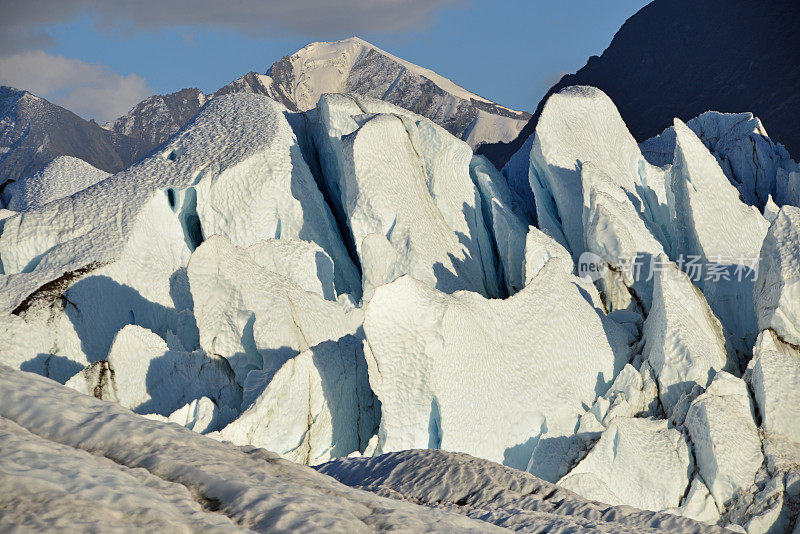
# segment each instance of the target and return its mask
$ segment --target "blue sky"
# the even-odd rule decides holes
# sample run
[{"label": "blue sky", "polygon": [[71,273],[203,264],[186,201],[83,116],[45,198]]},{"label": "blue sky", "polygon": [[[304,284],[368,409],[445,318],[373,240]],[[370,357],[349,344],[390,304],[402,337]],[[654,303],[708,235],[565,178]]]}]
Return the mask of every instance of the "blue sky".
[{"label": "blue sky", "polygon": [[532,111],[547,88],[564,73],[579,69],[590,55],[601,53],[623,21],[649,2],[642,0],[487,1],[345,0],[334,2],[297,0],[289,8],[282,2],[266,0],[248,9],[249,0],[237,0],[238,8],[222,11],[210,0],[167,2],[100,3],[77,0],[28,0],[33,7],[22,8],[0,0],[0,19],[6,19],[6,42],[0,41],[0,83],[29,89],[84,116],[104,122],[122,113],[148,94],[170,92],[193,86],[209,93],[250,70],[264,72],[273,62],[314,40],[332,40],[357,35],[400,57],[432,69],[472,91],[510,107]]}]

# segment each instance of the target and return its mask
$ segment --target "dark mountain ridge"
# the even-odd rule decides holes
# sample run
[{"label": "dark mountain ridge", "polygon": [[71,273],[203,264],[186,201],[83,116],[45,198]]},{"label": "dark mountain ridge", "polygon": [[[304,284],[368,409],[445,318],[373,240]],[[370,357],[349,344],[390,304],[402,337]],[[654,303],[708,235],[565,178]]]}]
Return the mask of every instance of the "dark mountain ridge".
[{"label": "dark mountain ridge", "polygon": [[589,85],[601,89],[614,101],[632,134],[640,142],[658,134],[677,117],[686,121],[708,110],[724,112],[751,112],[761,119],[771,138],[785,146],[792,155],[800,153],[800,64],[797,57],[800,50],[800,3],[796,0],[655,0],[636,13],[625,22],[601,56],[592,56],[584,67],[575,73],[566,75],[546,93],[529,122],[513,142],[484,145],[477,149],[499,167],[503,166],[533,132],[547,98],[568,85]]}]

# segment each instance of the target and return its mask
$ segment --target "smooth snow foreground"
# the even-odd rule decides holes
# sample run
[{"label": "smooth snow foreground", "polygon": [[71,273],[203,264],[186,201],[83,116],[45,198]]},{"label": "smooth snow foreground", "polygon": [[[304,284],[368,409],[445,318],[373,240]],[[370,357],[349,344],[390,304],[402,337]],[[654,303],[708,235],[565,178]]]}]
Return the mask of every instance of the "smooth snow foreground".
[{"label": "smooth snow foreground", "polygon": [[[95,495],[79,473],[128,472],[99,460],[101,455],[135,471],[117,486],[138,495],[143,485],[156,491],[157,509],[132,497],[122,516],[138,521],[220,521],[253,529],[299,527],[349,529],[403,525],[412,530],[488,527],[484,524],[415,512],[347,489],[251,447],[320,468],[349,484],[522,530],[585,527],[621,531],[591,522],[619,520],[632,528],[701,529],[687,518],[755,533],[792,531],[800,511],[800,313],[797,302],[800,255],[800,210],[792,200],[795,163],[764,136],[757,120],[709,113],[687,125],[677,119],[661,141],[637,146],[608,96],[590,87],[570,87],[548,99],[526,156],[528,196],[461,141],[429,120],[377,99],[328,93],[305,113],[293,113],[263,95],[235,94],[214,97],[184,128],[142,162],[75,192],[55,183],[63,173],[43,173],[30,182],[53,200],[3,212],[0,233],[0,363],[54,379],[67,387],[4,369],[2,413],[13,448],[24,459],[30,439],[72,461],[40,466],[44,473],[70,465],[73,491]],[[281,494],[261,467],[307,480]],[[555,505],[552,494],[576,499],[568,490],[605,505]],[[409,481],[432,476],[443,485],[419,493]],[[410,453],[406,449],[444,449],[480,457]],[[753,142],[764,158],[745,159],[741,147]],[[13,503],[24,514],[39,489]],[[620,511],[618,504],[672,515]],[[526,225],[533,205],[539,227]],[[112,407],[70,390],[122,405]]]}]

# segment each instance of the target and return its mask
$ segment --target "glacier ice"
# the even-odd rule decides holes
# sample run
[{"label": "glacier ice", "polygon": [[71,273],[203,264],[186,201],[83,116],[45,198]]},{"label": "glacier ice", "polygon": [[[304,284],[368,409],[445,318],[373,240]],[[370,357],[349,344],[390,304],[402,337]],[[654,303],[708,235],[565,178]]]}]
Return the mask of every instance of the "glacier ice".
[{"label": "glacier ice", "polygon": [[117,333],[106,360],[110,371],[106,373],[90,372],[73,377],[67,385],[85,393],[92,394],[99,388],[109,387],[113,390],[114,400],[140,414],[153,413],[168,416],[187,403],[202,397],[208,397],[218,405],[237,410],[241,403],[241,388],[235,381],[233,372],[227,362],[218,356],[207,355],[201,351],[189,352],[171,351],[164,340],[148,330],[136,325],[127,325]]},{"label": "glacier ice", "polygon": [[[800,509],[800,416],[795,391],[800,374],[796,304],[798,210],[784,201],[800,189],[800,174],[761,133],[710,122],[701,130],[676,120],[661,167],[647,161],[649,144],[636,145],[610,99],[594,88],[567,88],[550,99],[531,143],[525,172],[536,197],[520,198],[519,179],[499,173],[464,143],[430,121],[386,102],[354,95],[323,95],[315,108],[296,114],[258,94],[217,96],[182,130],[139,164],[93,185],[19,212],[0,212],[0,362],[68,384],[66,389],[2,367],[0,385],[21,406],[0,404],[0,437],[18,449],[28,442],[65,456],[74,470],[87,450],[97,456],[86,464],[102,476],[146,467],[119,487],[126,496],[148,486],[165,503],[158,513],[181,524],[207,488],[197,465],[221,470],[215,483],[253,497],[245,502],[214,493],[227,516],[250,526],[292,528],[272,507],[290,502],[229,477],[250,481],[279,456],[310,465],[351,456],[320,468],[359,486],[379,494],[459,513],[510,528],[592,529],[621,531],[615,520],[633,518],[610,504],[635,505],[669,514],[635,512],[647,528],[704,529],[684,517],[759,531],[792,527]],[[393,452],[412,447],[462,451],[526,471],[606,503],[600,511],[566,490],[485,461],[447,452]],[[683,260],[690,255],[708,262],[702,273],[748,271],[762,252],[756,280],[698,279]],[[774,181],[751,163],[742,151],[753,141],[760,156],[774,154]],[[770,183],[753,194],[766,202],[763,214],[740,199],[736,183]],[[77,405],[33,418],[34,394]],[[471,487],[479,472],[491,476],[480,495],[448,481],[460,473]],[[59,413],[91,422],[90,428],[57,429]],[[581,278],[585,252],[603,267],[598,278]],[[386,468],[399,477],[391,488],[376,473]],[[313,492],[345,495],[316,479]],[[514,493],[522,486],[542,488],[543,496]],[[536,202],[538,227],[530,227],[530,200]],[[58,466],[41,464],[41,476],[60,473]],[[441,473],[420,470],[424,461],[438,463]],[[639,273],[625,269],[632,257],[642,262]],[[84,478],[71,487],[83,499]],[[323,527],[352,517],[342,512]],[[383,500],[381,515],[397,511]],[[189,490],[172,487],[178,475]],[[395,471],[396,460],[414,468]]]},{"label": "glacier ice", "polygon": [[[584,242],[586,250],[600,257],[608,267],[599,281],[599,286],[605,295],[607,304],[611,310],[624,309],[645,313],[650,307],[653,289],[650,276],[645,275],[653,269],[653,260],[663,254],[663,248],[647,227],[624,188],[615,183],[601,167],[589,161],[581,165],[580,176],[583,188],[584,207],[583,214]],[[639,265],[629,270],[627,261],[635,260]]]},{"label": "glacier ice", "polygon": [[225,421],[232,419],[235,415],[235,410],[227,407],[220,407],[214,401],[207,397],[200,397],[189,402],[166,417],[159,414],[145,414],[145,417],[160,421],[176,423],[189,429],[202,434],[211,432],[216,428],[223,426]]},{"label": "glacier ice", "polygon": [[695,385],[706,387],[716,373],[726,367],[727,361],[725,342],[721,324],[711,310],[700,292],[692,283],[686,274],[679,270],[675,264],[667,263],[665,268],[655,274],[652,306],[644,324],[643,335],[645,346],[643,354],[654,371],[658,381],[660,401],[665,410],[670,414],[683,394],[690,393]]},{"label": "glacier ice", "polygon": [[[68,531],[78,529],[105,531],[114,529],[136,531],[154,530],[240,532],[233,520],[223,515],[202,509],[186,487],[176,482],[165,480],[147,471],[118,465],[113,460],[46,439],[6,418],[0,420],[0,440],[4,453],[0,463],[0,505],[5,510],[0,520],[0,529],[7,531],[24,528],[34,531]],[[48,504],[32,508],[31,504],[43,500]]]},{"label": "glacier ice", "polygon": [[[304,466],[293,464],[265,450],[216,442],[187,429],[140,417],[116,404],[104,402],[63,387],[47,379],[0,366],[0,445],[4,451],[0,461],[0,497],[4,512],[0,517],[0,528],[6,529],[25,521],[35,530],[73,530],[77,524],[92,530],[106,530],[113,525],[128,530],[176,529],[187,532],[201,530],[248,532],[316,532],[320,531],[365,532],[377,529],[409,529],[416,532],[503,532],[498,526],[443,510],[433,510],[347,487]],[[47,498],[47,505],[42,507],[40,498]]]},{"label": "glacier ice", "polygon": [[355,458],[339,459],[317,467],[320,472],[329,475],[345,484],[379,494],[460,513],[499,525],[510,530],[521,532],[536,532],[543,530],[550,532],[593,532],[636,533],[681,531],[685,533],[723,530],[705,526],[685,518],[622,506],[617,507],[586,500],[559,486],[548,483],[529,474],[464,454],[435,450],[409,450],[389,453],[373,458]]},{"label": "glacier ice", "polygon": [[523,267],[524,273],[524,285],[528,286],[531,282],[546,264],[552,259],[557,263],[566,274],[572,274],[574,270],[572,258],[567,250],[557,241],[537,228],[530,226],[525,238],[524,257]]},{"label": "glacier ice", "polygon": [[[0,251],[5,275],[0,303],[3,310],[13,311],[39,288],[74,273],[85,273],[101,266],[120,262],[122,253],[137,230],[169,234],[160,240],[149,234],[150,245],[157,243],[185,267],[185,256],[206,237],[221,232],[240,246],[248,246],[263,239],[278,237],[309,240],[319,244],[334,262],[337,293],[351,293],[360,290],[360,277],[334,227],[331,214],[305,162],[280,105],[262,96],[239,94],[213,99],[199,115],[158,152],[132,167],[74,195],[6,219],[0,239]],[[138,273],[158,284],[165,284],[163,276],[149,276],[142,270],[118,264],[118,270],[125,274]],[[130,253],[149,254],[148,246]],[[141,214],[147,206],[157,213]]]},{"label": "glacier ice", "polygon": [[[673,128],[675,137],[672,166],[659,168],[647,163],[609,98],[595,88],[571,87],[551,96],[544,108],[535,132],[530,155],[530,182],[536,202],[539,227],[566,246],[576,262],[583,252],[593,252],[608,266],[600,285],[608,309],[629,309],[645,315],[650,305],[652,261],[662,252],[683,267],[695,258],[708,267],[693,281],[703,290],[712,308],[731,335],[740,340],[736,348],[743,353],[757,333],[754,317],[745,312],[752,307],[752,295],[747,283],[731,282],[729,278],[738,277],[751,281],[760,248],[768,223],[757,210],[742,203],[736,190],[725,177],[717,161],[692,131],[678,120]],[[629,262],[638,262],[641,275],[637,277],[628,270]],[[706,279],[711,271],[722,271],[721,275]]]},{"label": "glacier ice", "polygon": [[754,350],[754,355],[748,366],[748,377],[761,418],[762,425],[767,432],[783,436],[794,443],[800,444],[800,390],[797,386],[800,381],[800,352],[797,347],[785,344],[770,330],[764,330],[760,334]]},{"label": "glacier ice", "polygon": [[[337,288],[340,293],[357,293],[359,288],[357,273],[333,224],[333,219],[303,156],[295,135],[279,106],[268,99],[259,98],[272,106],[269,128],[263,134],[268,140],[263,150],[252,155],[245,164],[234,165],[220,173],[206,167],[200,167],[195,170],[196,213],[204,235],[222,234],[237,246],[247,246],[269,238],[299,239],[316,243],[334,260]],[[188,129],[185,134],[193,133],[194,129]],[[177,142],[182,139],[178,133]]]},{"label": "glacier ice", "polygon": [[[629,533],[670,532],[697,533],[722,531],[684,518],[592,502],[524,473],[466,455],[441,451],[408,451],[376,457],[340,460],[320,467],[321,474],[263,450],[220,443],[177,426],[141,418],[116,405],[81,395],[41,378],[0,366],[0,393],[7,402],[0,405],[0,474],[1,529],[9,529],[24,520],[28,527],[39,530],[74,530],[75,524],[93,530],[106,530],[112,526],[132,530],[159,530],[233,532],[290,532],[404,530],[419,532],[499,532],[548,529],[555,533],[582,531]],[[47,497],[47,507],[38,502],[40,497]]]},{"label": "glacier ice", "polygon": [[668,427],[667,421],[619,417],[613,420],[592,449],[582,461],[557,483],[587,498],[614,505],[625,504],[656,511],[678,506],[689,484],[689,478],[693,467],[688,445],[680,431]]},{"label": "glacier ice", "polygon": [[531,185],[536,203],[539,227],[553,236],[563,235],[571,253],[577,258],[585,249],[583,215],[585,201],[581,176],[582,167],[587,161],[595,165],[597,173],[603,174],[632,197],[639,199],[635,181],[641,156],[635,141],[628,131],[610,99],[599,90],[588,87],[571,87],[549,97],[538,123],[531,151]]},{"label": "glacier ice", "polygon": [[708,524],[714,524],[719,520],[720,514],[712,495],[700,477],[695,476],[692,480],[689,489],[680,506],[675,508],[665,510],[665,512],[687,517]]},{"label": "glacier ice", "polygon": [[[371,386],[381,403],[379,450],[385,452],[410,448],[441,448],[466,452],[528,471],[554,481],[585,403],[590,404],[598,394],[602,394],[629,356],[627,346],[616,336],[612,345],[604,329],[612,327],[586,299],[577,281],[551,259],[527,287],[507,300],[487,300],[472,292],[460,292],[448,296],[407,276],[377,289],[366,308],[364,327]],[[549,372],[556,363],[570,379],[565,382]]]},{"label": "glacier ice", "polygon": [[[758,259],[760,249],[769,225],[758,210],[741,202],[738,191],[728,182],[715,159],[691,130],[679,120],[675,118],[676,148],[668,189],[670,208],[676,221],[677,249],[690,256],[698,257],[705,266],[698,284],[703,291],[711,307],[722,323],[731,333],[741,338],[754,337],[757,332],[755,317],[747,312],[753,308],[752,291],[754,264]],[[728,276],[717,279],[708,275],[711,263],[722,269]]]},{"label": "glacier ice", "polygon": [[495,272],[505,281],[505,294],[513,294],[525,286],[524,259],[526,239],[528,228],[525,223],[519,198],[509,188],[504,178],[485,157],[475,155],[470,162],[470,173],[480,195],[484,221],[489,231],[489,237],[496,256]]},{"label": "glacier ice", "polygon": [[[569,87],[550,97],[539,120],[531,149],[530,164],[530,184],[534,194],[539,227],[554,237],[563,236],[563,242],[576,258],[586,249],[585,236],[585,215],[593,189],[599,186],[599,191],[611,196],[621,208],[641,221],[628,220],[629,224],[639,226],[632,237],[640,245],[645,245],[642,252],[648,250],[646,241],[652,241],[653,237],[663,239],[662,232],[658,224],[665,218],[663,202],[665,198],[664,183],[649,178],[661,175],[645,161],[611,100],[599,90],[589,87]],[[588,166],[590,179],[583,179],[584,168]],[[613,232],[608,232],[604,237],[613,238]]]},{"label": "glacier ice", "polygon": [[764,209],[763,214],[765,218],[770,224],[774,222],[778,215],[780,209],[774,201],[771,195],[769,195],[766,203]]},{"label": "glacier ice", "polygon": [[197,248],[190,259],[187,270],[199,335],[199,344],[209,354],[220,356],[228,360],[240,385],[245,386],[245,381],[251,371],[275,372],[290,358],[323,341],[336,340],[355,331],[361,322],[361,310],[348,311],[340,302],[325,300],[321,294],[306,291],[290,278],[261,267],[246,250],[237,247],[220,235],[214,235]]},{"label": "glacier ice", "polygon": [[290,279],[306,291],[317,293],[328,300],[336,300],[334,269],[333,262],[320,246],[313,242],[291,239],[268,239],[254,244],[247,248],[247,252],[254,261],[264,269],[278,273]]},{"label": "glacier ice", "polygon": [[755,482],[755,476],[763,461],[761,442],[753,417],[753,411],[746,384],[742,380],[724,372],[719,372],[704,393],[694,400],[689,409],[684,423],[693,445],[693,450],[699,473],[716,501],[718,509],[724,509],[727,503],[736,496],[738,491],[747,489]]},{"label": "glacier ice", "polygon": [[356,451],[363,451],[376,430],[379,413],[369,385],[361,338],[349,335],[335,341],[323,342],[286,361],[274,375],[261,393],[238,418],[220,431],[217,437],[238,445],[251,445],[268,449],[296,462],[313,465]]},{"label": "glacier ice", "polygon": [[759,330],[772,329],[786,342],[795,345],[800,345],[800,208],[784,206],[771,225],[763,242],[760,255],[761,261],[754,289],[755,311]]},{"label": "glacier ice", "polygon": [[8,210],[17,211],[26,211],[61,198],[67,197],[108,177],[110,174],[94,167],[90,164],[78,158],[70,156],[59,156],[46,165],[42,169],[31,176],[19,179],[6,186],[2,191],[3,202]]},{"label": "glacier ice", "polygon": [[610,388],[603,396],[598,398],[589,410],[581,417],[578,432],[596,433],[601,432],[617,417],[632,417],[642,414],[649,414],[652,410],[653,404],[657,402],[658,390],[648,365],[642,365],[641,372],[630,364],[626,364],[616,377]]},{"label": "glacier ice", "polygon": [[[783,146],[771,140],[760,120],[749,113],[723,113],[708,111],[686,122],[686,126],[692,130],[714,156],[731,184],[737,189],[746,203],[763,208],[772,195],[781,206],[794,200],[786,193],[787,173],[800,171],[800,167],[792,160]],[[642,154],[654,165],[662,166],[672,164],[676,142],[675,127],[668,127],[662,134],[641,143]]]},{"label": "glacier ice", "polygon": [[[551,96],[542,113],[531,145],[529,177],[535,200],[539,228],[567,247],[577,265],[584,252],[591,252],[605,266],[599,287],[608,310],[626,309],[644,316],[649,308],[652,289],[651,279],[646,276],[653,259],[663,252],[671,253],[673,231],[666,200],[666,175],[645,161],[611,100],[599,90],[589,87],[571,87]],[[643,276],[634,276],[634,264],[638,264]]]},{"label": "glacier ice", "polygon": [[43,375],[63,383],[90,363],[81,348],[81,340],[75,331],[66,315],[52,311],[49,306],[36,306],[29,309],[23,317],[14,314],[0,315],[0,362],[13,367]]},{"label": "glacier ice", "polygon": [[[387,282],[406,273],[445,292],[467,289],[491,296],[499,296],[501,292],[496,268],[497,262],[483,214],[480,194],[469,172],[473,155],[469,147],[430,121],[384,102],[354,95],[323,95],[310,119],[324,179],[325,188],[341,226],[346,226],[347,238],[359,259],[362,271]],[[363,240],[371,234],[383,235],[395,251],[394,265],[386,265],[381,255],[363,253]]]},{"label": "glacier ice", "polygon": [[537,218],[536,207],[534,196],[529,179],[530,156],[534,138],[534,136],[530,134],[518,151],[512,155],[512,156],[501,170],[502,174],[506,179],[510,189],[518,196],[522,203],[522,209],[519,211],[524,215],[526,222],[536,222]]}]

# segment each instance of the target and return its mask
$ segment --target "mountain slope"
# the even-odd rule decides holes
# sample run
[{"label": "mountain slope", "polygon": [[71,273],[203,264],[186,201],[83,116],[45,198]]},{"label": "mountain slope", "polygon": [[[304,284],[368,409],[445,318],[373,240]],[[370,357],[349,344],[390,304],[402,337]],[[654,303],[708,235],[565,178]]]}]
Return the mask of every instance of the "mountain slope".
[{"label": "mountain slope", "polygon": [[354,36],[342,41],[313,43],[273,64],[265,75],[251,72],[207,96],[196,89],[187,89],[167,95],[155,95],[140,103],[127,114],[104,126],[110,130],[140,139],[141,145],[153,148],[163,142],[195,114],[206,100],[218,95],[239,92],[255,93],[269,96],[293,111],[306,111],[314,107],[322,94],[346,92],[381,99],[429,118],[472,146],[514,139],[530,117],[528,113],[511,110],[472,93],[434,72],[396,57]]},{"label": "mountain slope", "polygon": [[126,136],[111,132],[92,122],[88,122],[71,112],[29,92],[3,86],[0,90],[0,184],[32,174],[57,157],[63,155],[77,157],[104,171],[117,172],[129,164],[134,141]]},{"label": "mountain slope", "polygon": [[186,88],[174,93],[163,95],[154,95],[137,104],[129,113],[104,126],[108,130],[135,138],[136,142],[134,148],[137,160],[151,150],[160,144],[196,115],[208,98],[197,88]]},{"label": "mountain slope", "polygon": [[795,57],[800,45],[800,35],[796,30],[800,17],[800,3],[793,0],[776,0],[766,5],[755,0],[711,0],[700,2],[689,0],[656,0],[643,8],[625,22],[601,57],[592,56],[577,73],[564,76],[543,98],[531,120],[513,142],[485,146],[478,150],[502,167],[533,132],[544,105],[550,95],[570,85],[590,85],[602,90],[612,98],[634,137],[640,142],[658,134],[676,117],[686,121],[708,110],[724,112],[751,112],[764,122],[772,139],[784,145],[793,154],[800,153],[800,131],[796,126],[800,120],[800,65]]}]

